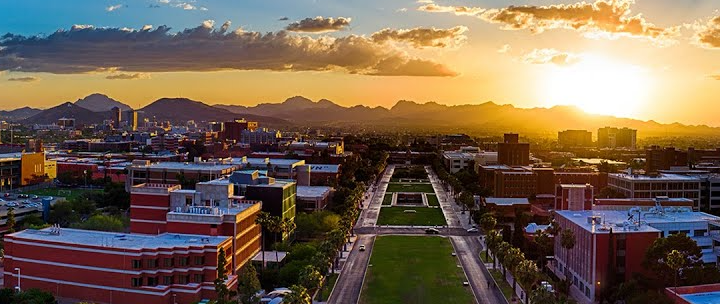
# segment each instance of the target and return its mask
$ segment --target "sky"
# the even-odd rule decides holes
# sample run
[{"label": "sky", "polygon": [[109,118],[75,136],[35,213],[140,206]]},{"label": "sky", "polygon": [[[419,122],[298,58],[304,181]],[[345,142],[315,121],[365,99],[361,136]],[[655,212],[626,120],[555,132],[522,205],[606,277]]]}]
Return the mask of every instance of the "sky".
[{"label": "sky", "polygon": [[0,1],[0,110],[27,106],[44,108],[99,92],[137,108],[163,97],[185,97],[211,104],[253,105],[264,102],[279,102],[298,94],[314,100],[325,98],[342,105],[393,106],[398,100],[431,101],[450,105],[492,102],[526,108],[574,105],[587,112],[658,121],[720,126],[720,21],[720,0],[601,0],[582,2],[554,0],[383,0],[250,0],[242,1],[172,0],[54,1]]}]

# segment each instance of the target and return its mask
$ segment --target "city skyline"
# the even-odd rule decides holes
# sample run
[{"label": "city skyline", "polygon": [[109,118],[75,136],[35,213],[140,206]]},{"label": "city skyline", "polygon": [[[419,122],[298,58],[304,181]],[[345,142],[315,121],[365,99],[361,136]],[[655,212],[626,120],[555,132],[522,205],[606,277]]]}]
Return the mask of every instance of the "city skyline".
[{"label": "city skyline", "polygon": [[720,91],[720,63],[716,59],[720,53],[720,4],[706,0],[683,6],[671,1],[595,1],[582,4],[571,1],[514,1],[511,6],[503,1],[355,1],[339,3],[332,1],[265,1],[258,3],[160,0],[44,3],[39,1],[0,4],[0,32],[10,34],[0,37],[0,108],[9,109],[25,106],[47,108],[100,91],[137,109],[161,97],[185,97],[211,104],[253,105],[265,102],[279,102],[298,94],[314,100],[325,98],[344,106],[361,105],[390,107],[400,99],[453,105],[492,102],[526,108],[571,104],[588,112],[649,120],[718,126],[711,108]]}]

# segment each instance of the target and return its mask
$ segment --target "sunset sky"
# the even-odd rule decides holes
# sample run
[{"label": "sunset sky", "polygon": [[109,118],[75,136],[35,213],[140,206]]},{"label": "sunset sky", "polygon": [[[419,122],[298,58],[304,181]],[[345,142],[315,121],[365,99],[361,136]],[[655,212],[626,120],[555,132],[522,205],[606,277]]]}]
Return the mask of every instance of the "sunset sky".
[{"label": "sunset sky", "polygon": [[487,101],[524,107],[545,107],[569,103],[589,112],[660,121],[720,126],[720,31],[720,0],[602,0],[594,2],[559,1],[457,0],[386,1],[370,0],[310,0],[184,1],[174,0],[62,1],[28,0],[0,2],[0,110],[25,106],[48,107],[99,92],[138,108],[162,97],[186,97],[210,103],[253,105],[262,102],[277,102],[299,94],[314,100],[325,98],[342,105],[391,106],[400,99],[448,104],[482,103]]}]

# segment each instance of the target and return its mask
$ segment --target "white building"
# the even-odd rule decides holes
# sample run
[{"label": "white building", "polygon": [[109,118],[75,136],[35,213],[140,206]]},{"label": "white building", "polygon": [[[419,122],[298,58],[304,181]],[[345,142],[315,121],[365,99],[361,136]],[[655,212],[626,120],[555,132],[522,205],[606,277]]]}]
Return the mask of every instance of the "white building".
[{"label": "white building", "polygon": [[666,196],[670,198],[685,198],[693,200],[696,208],[699,208],[701,195],[701,179],[697,177],[673,174],[642,175],[621,173],[619,174],[609,174],[608,179],[608,187],[622,194],[627,198],[649,198],[662,197]]},{"label": "white building", "polygon": [[475,163],[476,168],[473,169],[477,170],[478,165],[496,165],[498,156],[497,152],[484,151],[476,147],[467,146],[465,147],[461,147],[460,150],[443,152],[443,162],[450,173],[455,173],[470,166],[471,161]]}]

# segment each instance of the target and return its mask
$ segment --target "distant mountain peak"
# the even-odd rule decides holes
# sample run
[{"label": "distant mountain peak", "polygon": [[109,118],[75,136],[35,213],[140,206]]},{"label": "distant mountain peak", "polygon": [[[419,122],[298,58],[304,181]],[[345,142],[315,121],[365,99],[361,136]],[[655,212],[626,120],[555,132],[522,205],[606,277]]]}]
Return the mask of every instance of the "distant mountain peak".
[{"label": "distant mountain peak", "polygon": [[295,96],[285,100],[283,103],[284,105],[301,106],[311,106],[315,103],[313,101],[309,99],[302,96]]},{"label": "distant mountain peak", "polygon": [[103,112],[110,111],[112,108],[117,107],[123,111],[127,111],[131,110],[131,107],[108,96],[100,93],[93,93],[83,98],[79,99],[74,104],[94,112]]}]

